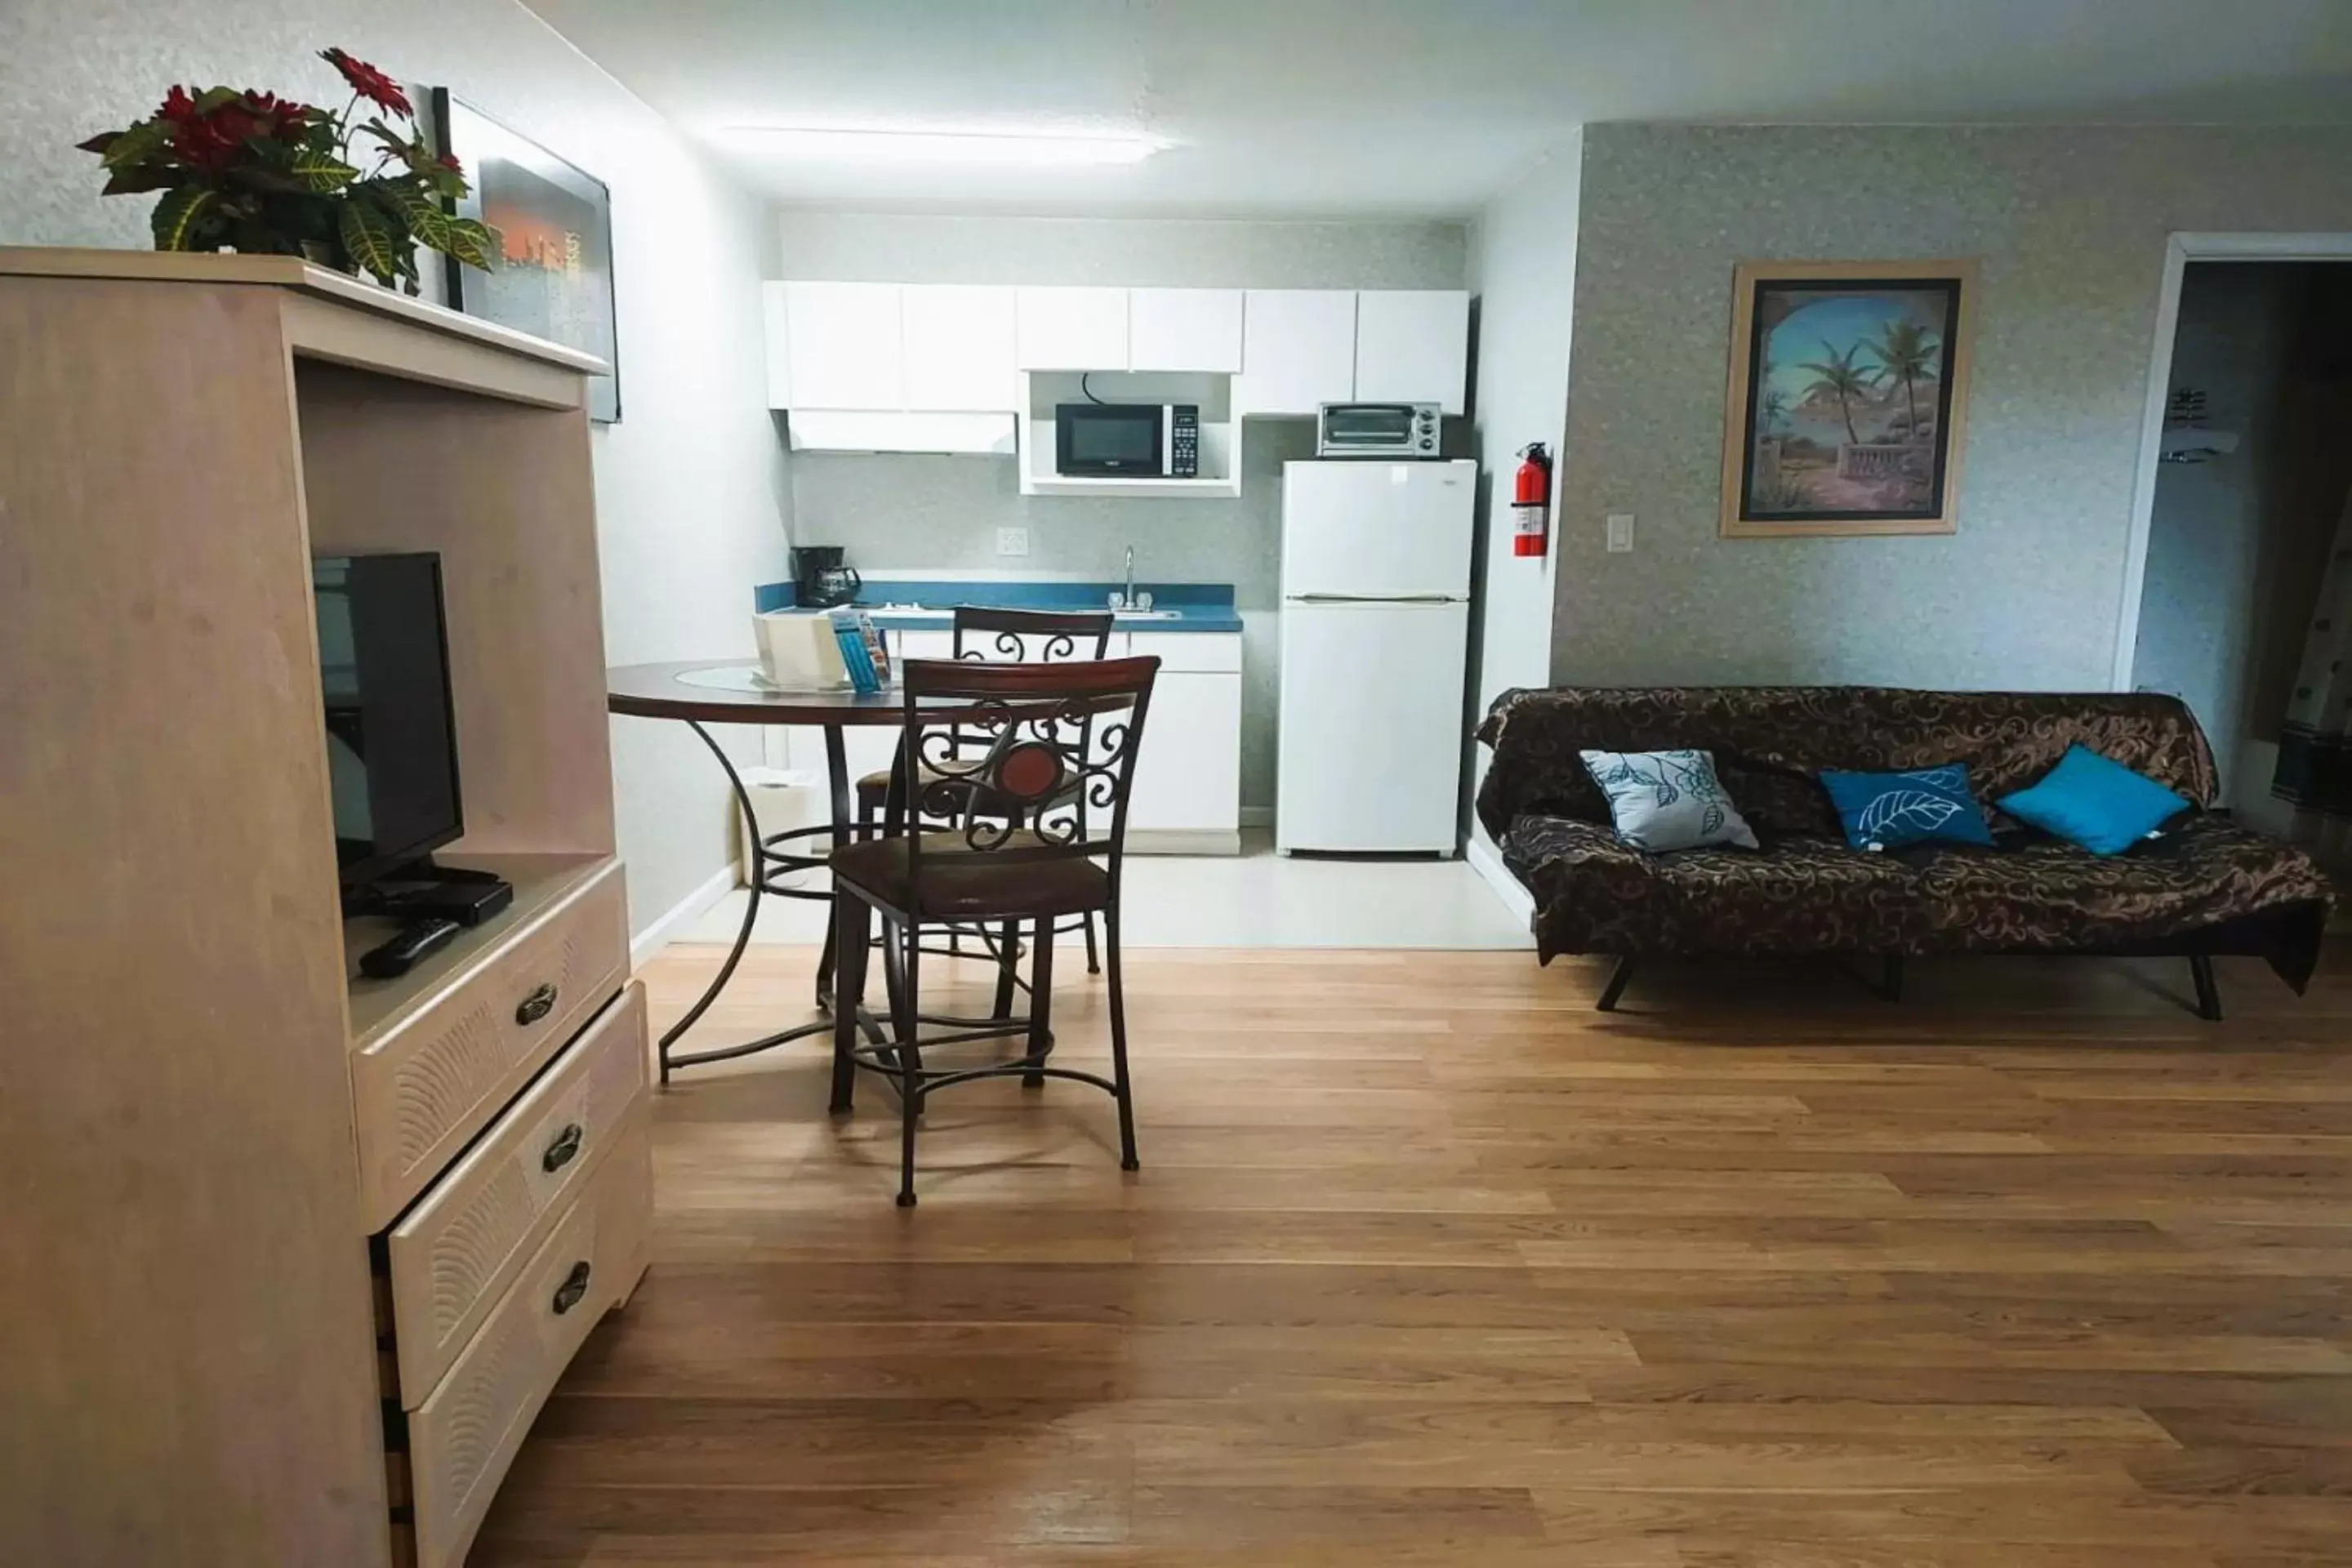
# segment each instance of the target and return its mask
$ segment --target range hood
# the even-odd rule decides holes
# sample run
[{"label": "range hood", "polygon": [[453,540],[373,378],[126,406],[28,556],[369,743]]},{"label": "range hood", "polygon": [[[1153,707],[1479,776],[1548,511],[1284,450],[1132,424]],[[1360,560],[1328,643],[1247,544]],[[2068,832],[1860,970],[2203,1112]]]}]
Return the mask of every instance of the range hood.
[{"label": "range hood", "polygon": [[938,453],[969,455],[1013,455],[1016,451],[1015,419],[1013,414],[794,410],[785,416],[790,447],[801,451],[881,453]]}]

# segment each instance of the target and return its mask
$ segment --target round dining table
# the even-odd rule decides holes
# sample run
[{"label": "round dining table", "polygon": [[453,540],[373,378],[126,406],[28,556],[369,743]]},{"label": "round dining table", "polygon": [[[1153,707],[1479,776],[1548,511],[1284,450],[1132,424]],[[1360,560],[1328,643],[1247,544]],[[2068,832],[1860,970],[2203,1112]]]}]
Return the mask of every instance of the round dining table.
[{"label": "round dining table", "polygon": [[[802,1024],[740,1044],[675,1055],[672,1047],[704,1015],[730,980],[751,940],[764,896],[831,902],[830,891],[784,886],[777,879],[825,867],[827,851],[850,842],[855,828],[844,739],[847,726],[904,727],[904,699],[896,689],[865,694],[847,689],[787,692],[766,683],[756,663],[739,660],[642,663],[608,670],[608,709],[613,714],[681,721],[701,739],[725,774],[742,818],[752,865],[743,919],[724,962],[700,997],[658,1040],[659,1076],[666,1084],[673,1069],[743,1057],[834,1028],[829,1019]],[[761,836],[748,791],[733,762],[706,727],[712,724],[802,726],[820,729],[824,736],[830,823]],[[819,1010],[831,1011],[835,957],[834,924],[827,922],[815,980]],[[878,1044],[884,1038],[878,1024],[860,1014],[865,1031]],[[823,837],[826,842],[814,854],[798,847],[801,840]]]}]

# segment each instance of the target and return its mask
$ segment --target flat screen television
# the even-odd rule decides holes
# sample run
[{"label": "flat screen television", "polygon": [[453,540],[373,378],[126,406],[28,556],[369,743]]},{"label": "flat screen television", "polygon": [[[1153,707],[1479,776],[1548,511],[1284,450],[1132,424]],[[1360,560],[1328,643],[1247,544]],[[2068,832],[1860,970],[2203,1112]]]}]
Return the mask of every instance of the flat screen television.
[{"label": "flat screen television", "polygon": [[464,831],[439,555],[417,552],[352,555],[314,559],[313,574],[332,808],[340,878],[347,891],[417,863]]}]

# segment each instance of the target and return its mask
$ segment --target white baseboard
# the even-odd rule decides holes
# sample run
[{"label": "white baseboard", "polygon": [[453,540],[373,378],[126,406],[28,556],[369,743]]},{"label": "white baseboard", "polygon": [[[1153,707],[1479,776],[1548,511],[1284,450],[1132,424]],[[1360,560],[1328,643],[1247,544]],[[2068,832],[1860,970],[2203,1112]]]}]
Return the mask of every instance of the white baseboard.
[{"label": "white baseboard", "polygon": [[1272,828],[1275,814],[1274,809],[1271,805],[1240,806],[1238,817],[1239,826],[1244,828]]},{"label": "white baseboard", "polygon": [[1495,849],[1482,838],[1474,834],[1465,844],[1465,858],[1508,909],[1518,918],[1531,926],[1535,911],[1532,895],[1508,870]]},{"label": "white baseboard", "polygon": [[664,913],[633,937],[630,956],[633,972],[692,922],[713,907],[739,885],[739,870],[732,859]]},{"label": "white baseboard", "polygon": [[1210,829],[1129,829],[1124,845],[1129,853],[1143,856],[1238,856],[1242,851],[1239,832]]}]

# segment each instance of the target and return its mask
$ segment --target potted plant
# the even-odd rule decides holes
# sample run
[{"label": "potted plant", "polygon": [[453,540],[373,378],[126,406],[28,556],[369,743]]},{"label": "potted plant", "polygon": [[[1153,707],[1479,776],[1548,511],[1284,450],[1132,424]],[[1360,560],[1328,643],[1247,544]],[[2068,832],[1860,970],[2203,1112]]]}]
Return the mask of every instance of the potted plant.
[{"label": "potted plant", "polygon": [[461,164],[428,146],[406,94],[387,75],[338,47],[320,51],[352,88],[352,100],[339,113],[249,89],[172,87],[153,116],[79,144],[100,157],[108,175],[104,195],[162,192],[151,218],[156,249],[299,255],[321,265],[417,292],[416,246],[421,244],[478,268],[495,265],[498,232],[478,221],[454,216],[447,205],[469,190]]}]

